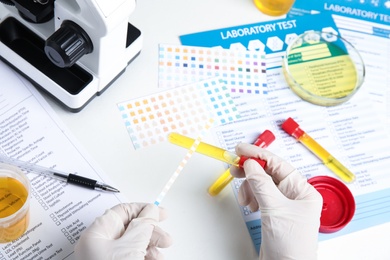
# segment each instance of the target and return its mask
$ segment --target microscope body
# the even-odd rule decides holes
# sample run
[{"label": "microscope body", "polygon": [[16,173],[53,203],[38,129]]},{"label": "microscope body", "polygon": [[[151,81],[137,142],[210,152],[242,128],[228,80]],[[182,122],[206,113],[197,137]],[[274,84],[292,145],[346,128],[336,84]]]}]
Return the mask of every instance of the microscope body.
[{"label": "microscope body", "polygon": [[[128,65],[139,53],[142,47],[142,35],[140,31],[128,22],[129,18],[135,7],[135,0],[45,0],[47,4],[52,4],[53,12],[52,17],[45,18],[46,9],[38,14],[32,14],[36,4],[42,4],[42,0],[7,0],[16,3],[14,6],[4,5],[0,13],[0,58],[22,74],[35,84],[46,91],[71,111],[76,112],[81,110],[94,97],[101,94],[113,81],[123,73]],[[28,1],[32,1],[27,7],[18,5],[18,1],[23,4]]]}]

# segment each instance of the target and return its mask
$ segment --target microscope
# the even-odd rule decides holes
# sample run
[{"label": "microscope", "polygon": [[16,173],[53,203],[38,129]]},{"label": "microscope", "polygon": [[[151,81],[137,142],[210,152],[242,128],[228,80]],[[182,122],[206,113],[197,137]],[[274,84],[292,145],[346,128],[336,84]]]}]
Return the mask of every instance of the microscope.
[{"label": "microscope", "polygon": [[48,93],[68,109],[73,112],[81,111],[94,97],[101,94],[123,73],[130,62],[140,53],[142,46],[142,36],[140,30],[129,23],[129,17],[136,5],[135,0],[0,0],[0,59],[31,81],[34,85]]}]

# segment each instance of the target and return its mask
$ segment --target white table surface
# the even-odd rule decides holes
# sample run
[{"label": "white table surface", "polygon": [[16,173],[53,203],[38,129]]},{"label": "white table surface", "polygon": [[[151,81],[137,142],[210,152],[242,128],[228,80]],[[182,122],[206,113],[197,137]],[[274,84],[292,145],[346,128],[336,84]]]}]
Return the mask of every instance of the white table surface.
[{"label": "white table surface", "polygon": [[[185,150],[168,143],[163,143],[149,147],[135,150],[127,132],[116,105],[120,102],[158,92],[158,43],[180,44],[179,35],[233,26],[259,22],[276,18],[266,16],[258,11],[251,0],[202,0],[198,1],[182,0],[139,0],[134,12],[130,18],[130,22],[142,31],[144,39],[142,52],[128,67],[125,73],[99,97],[95,99],[79,113],[70,113],[48,98],[48,101],[87,151],[111,178],[114,186],[120,189],[130,201],[153,202],[185,154]],[[173,236],[174,243],[170,248],[162,250],[166,258],[171,260],[210,259],[259,259],[230,187],[226,188],[218,197],[214,198],[207,195],[207,188],[223,170],[223,164],[200,155],[194,155],[170,191],[160,205],[169,211],[169,218],[160,225]],[[319,243],[318,259],[390,259],[390,223]]]}]

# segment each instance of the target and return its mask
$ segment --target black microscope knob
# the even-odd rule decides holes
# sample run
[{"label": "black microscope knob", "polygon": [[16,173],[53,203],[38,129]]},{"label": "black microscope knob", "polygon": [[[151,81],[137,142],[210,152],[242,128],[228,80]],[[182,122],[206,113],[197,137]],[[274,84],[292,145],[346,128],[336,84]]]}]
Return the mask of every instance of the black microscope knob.
[{"label": "black microscope knob", "polygon": [[70,67],[76,62],[85,54],[91,53],[93,49],[93,45],[91,40],[87,33],[78,25],[71,21],[64,21],[59,29],[55,32],[46,40],[44,49],[47,56],[51,61],[53,63],[59,67],[64,68]]}]

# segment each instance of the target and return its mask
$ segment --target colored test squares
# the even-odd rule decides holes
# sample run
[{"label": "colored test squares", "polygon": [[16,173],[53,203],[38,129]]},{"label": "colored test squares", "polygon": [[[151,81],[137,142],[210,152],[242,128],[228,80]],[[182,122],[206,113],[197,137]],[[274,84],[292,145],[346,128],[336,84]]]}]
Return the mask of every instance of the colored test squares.
[{"label": "colored test squares", "polygon": [[204,127],[208,120],[213,119],[215,125],[220,125],[237,120],[240,116],[227,87],[222,78],[214,78],[197,82],[176,88],[172,88],[144,97],[134,99],[119,103],[118,106],[124,122],[134,146],[137,149],[158,143],[167,140],[168,133],[173,132],[177,132],[186,135],[191,135],[199,133]]},{"label": "colored test squares", "polygon": [[159,49],[159,87],[166,88],[181,86],[189,83],[220,76],[225,82],[231,93],[242,94],[266,94],[267,90],[265,53],[257,51],[239,50],[232,50],[219,48],[210,48],[190,46],[180,46],[164,44],[160,44]]}]

